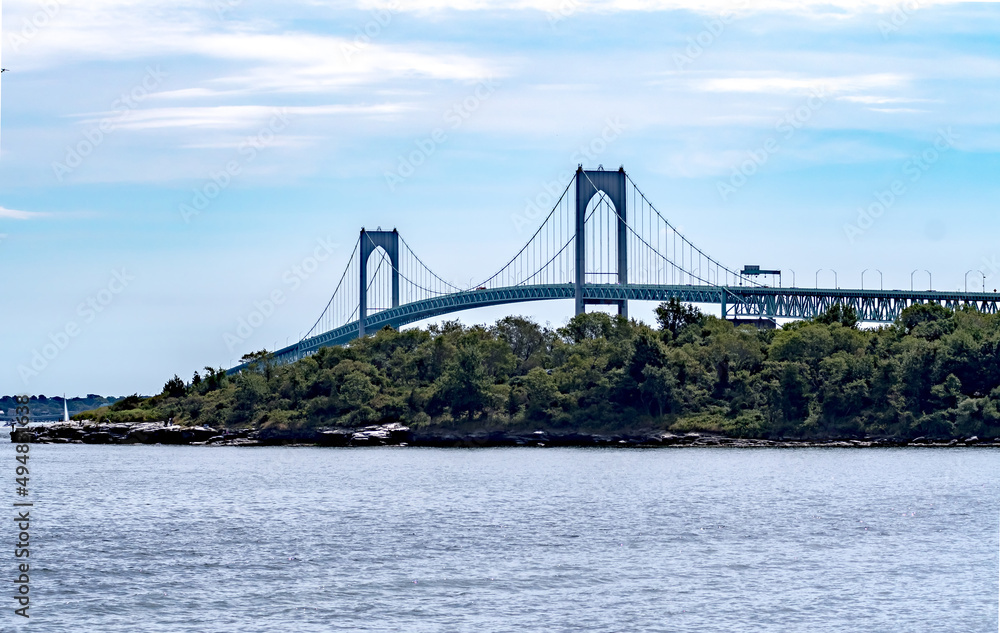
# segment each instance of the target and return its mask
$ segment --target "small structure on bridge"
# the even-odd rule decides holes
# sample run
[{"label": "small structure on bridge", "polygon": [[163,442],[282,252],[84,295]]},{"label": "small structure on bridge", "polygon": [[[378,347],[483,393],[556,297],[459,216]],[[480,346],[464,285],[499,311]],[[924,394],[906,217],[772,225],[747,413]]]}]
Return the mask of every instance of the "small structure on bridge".
[{"label": "small structure on bridge", "polygon": [[769,270],[763,269],[758,265],[748,265],[750,264],[744,266],[743,270],[739,272],[742,276],[749,277],[756,277],[762,275],[772,276],[772,286],[773,284],[773,277],[777,277],[780,284],[781,270]]}]

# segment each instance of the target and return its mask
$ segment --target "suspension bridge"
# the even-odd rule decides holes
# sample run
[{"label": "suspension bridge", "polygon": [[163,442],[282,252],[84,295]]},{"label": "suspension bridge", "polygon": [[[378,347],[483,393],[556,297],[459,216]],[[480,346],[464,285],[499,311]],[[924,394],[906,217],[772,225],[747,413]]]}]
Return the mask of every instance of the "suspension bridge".
[{"label": "suspension bridge", "polygon": [[468,309],[523,302],[561,299],[574,301],[576,315],[585,311],[587,305],[614,305],[620,315],[628,316],[628,301],[664,301],[674,298],[686,303],[719,304],[724,319],[812,318],[838,303],[853,308],[863,322],[892,322],[906,306],[932,301],[948,307],[971,306],[985,313],[997,313],[1000,297],[995,293],[769,287],[757,281],[759,271],[730,269],[690,242],[646,197],[622,168],[616,171],[588,170],[579,167],[544,221],[524,246],[492,276],[468,287],[460,287],[435,274],[396,230],[361,230],[350,259],[325,308],[305,336],[296,343],[273,352],[277,362],[293,362],[326,346],[341,345],[387,326],[395,328],[421,320]]}]

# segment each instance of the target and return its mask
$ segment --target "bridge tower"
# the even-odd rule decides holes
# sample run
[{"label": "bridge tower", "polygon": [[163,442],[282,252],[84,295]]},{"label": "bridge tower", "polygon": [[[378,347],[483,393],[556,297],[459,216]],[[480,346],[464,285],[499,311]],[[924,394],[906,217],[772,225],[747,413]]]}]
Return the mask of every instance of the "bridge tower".
[{"label": "bridge tower", "polygon": [[392,308],[399,307],[399,236],[397,230],[387,231],[378,230],[369,232],[362,228],[360,238],[360,256],[359,331],[359,337],[364,337],[368,309],[367,294],[367,271],[368,261],[372,253],[379,247],[384,249],[392,266],[391,277],[391,292]]},{"label": "bridge tower", "polygon": [[585,170],[579,165],[576,175],[575,261],[575,314],[584,313],[586,304],[612,304],[618,306],[618,314],[628,317],[627,300],[612,300],[584,299],[583,287],[586,279],[586,254],[585,225],[587,206],[596,194],[603,192],[613,205],[618,214],[617,231],[617,283],[624,286],[628,283],[627,264],[627,237],[626,176],[623,166],[617,171]]}]

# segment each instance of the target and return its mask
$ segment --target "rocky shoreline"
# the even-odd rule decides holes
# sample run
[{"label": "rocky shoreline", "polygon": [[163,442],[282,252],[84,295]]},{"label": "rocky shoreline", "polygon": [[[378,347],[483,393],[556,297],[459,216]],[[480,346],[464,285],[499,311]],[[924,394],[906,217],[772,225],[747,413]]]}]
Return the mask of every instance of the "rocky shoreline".
[{"label": "rocky shoreline", "polygon": [[895,438],[835,439],[756,439],[736,438],[700,433],[675,434],[661,431],[645,433],[612,435],[577,433],[499,431],[464,434],[437,430],[413,429],[397,423],[365,427],[360,429],[326,428],[292,431],[265,429],[220,430],[207,427],[189,427],[156,422],[125,424],[101,424],[84,421],[12,428],[11,441],[17,443],[78,444],[138,444],[241,446],[306,445],[346,447],[377,446],[466,447],[719,447],[744,448],[769,447],[791,448],[802,447],[834,447],[855,448],[878,447],[953,447],[957,446],[1000,447],[1000,438],[983,440],[976,437],[961,439],[917,438],[910,440]]}]

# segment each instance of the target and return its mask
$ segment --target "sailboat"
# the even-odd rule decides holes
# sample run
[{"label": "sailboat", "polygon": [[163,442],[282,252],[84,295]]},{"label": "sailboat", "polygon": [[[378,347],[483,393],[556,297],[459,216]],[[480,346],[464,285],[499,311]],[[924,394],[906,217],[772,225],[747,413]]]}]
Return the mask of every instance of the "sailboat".
[{"label": "sailboat", "polygon": [[70,420],[68,412],[68,406],[65,394],[64,392],[64,415],[63,422],[70,422]]}]

